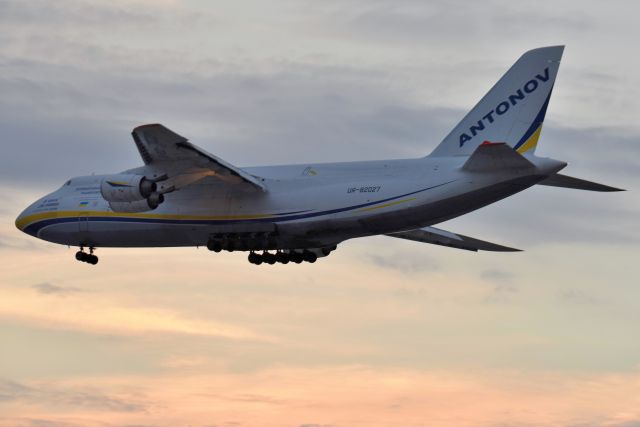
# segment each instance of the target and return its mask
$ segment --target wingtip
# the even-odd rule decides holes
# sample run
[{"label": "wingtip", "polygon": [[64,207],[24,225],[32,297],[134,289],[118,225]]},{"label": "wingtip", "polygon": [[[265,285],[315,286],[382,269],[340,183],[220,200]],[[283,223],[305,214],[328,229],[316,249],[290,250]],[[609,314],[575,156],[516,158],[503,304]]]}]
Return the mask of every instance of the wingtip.
[{"label": "wingtip", "polygon": [[480,250],[495,252],[524,252],[524,250],[520,249],[502,246],[498,248],[486,249],[482,249]]},{"label": "wingtip", "polygon": [[142,129],[151,127],[162,126],[160,123],[150,123],[146,124],[143,124],[138,126],[133,129],[133,131],[141,130]]}]

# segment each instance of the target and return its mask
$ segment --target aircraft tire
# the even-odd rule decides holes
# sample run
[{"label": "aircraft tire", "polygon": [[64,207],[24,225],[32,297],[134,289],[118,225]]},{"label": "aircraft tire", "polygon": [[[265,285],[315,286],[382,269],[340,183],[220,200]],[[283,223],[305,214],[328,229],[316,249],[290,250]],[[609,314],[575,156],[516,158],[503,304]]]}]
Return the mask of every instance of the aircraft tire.
[{"label": "aircraft tire", "polygon": [[276,261],[280,263],[285,264],[289,263],[290,259],[288,254],[283,252],[279,252],[275,254],[276,258]]},{"label": "aircraft tire", "polygon": [[313,263],[317,260],[317,256],[315,253],[308,251],[304,251],[302,255],[304,261],[311,263]]},{"label": "aircraft tire", "polygon": [[276,255],[265,251],[262,256],[263,261],[266,263],[270,265],[272,265],[276,263]]}]

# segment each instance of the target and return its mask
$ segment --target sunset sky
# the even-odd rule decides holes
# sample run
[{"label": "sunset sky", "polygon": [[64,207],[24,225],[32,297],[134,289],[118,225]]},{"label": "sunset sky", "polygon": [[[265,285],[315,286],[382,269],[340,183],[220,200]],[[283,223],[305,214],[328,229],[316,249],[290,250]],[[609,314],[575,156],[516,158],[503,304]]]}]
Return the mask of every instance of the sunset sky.
[{"label": "sunset sky", "polygon": [[[0,163],[0,427],[60,427],[429,426],[504,426],[640,427],[640,67],[638,52],[640,2],[561,1],[327,0],[228,1],[132,0],[0,0],[0,125],[3,154]],[[142,164],[129,133],[143,123],[161,123],[236,166],[417,157],[426,155],[525,50],[558,43],[567,45],[537,153],[569,162],[565,173],[629,190],[607,194],[538,187],[438,227],[525,250],[520,253],[473,253],[383,237],[352,240],[316,264],[253,266],[242,253],[213,254],[204,249],[99,249],[100,263],[94,266],[74,261],[75,249],[35,240],[15,228],[14,219],[30,202],[59,187],[69,176],[117,172]]]}]

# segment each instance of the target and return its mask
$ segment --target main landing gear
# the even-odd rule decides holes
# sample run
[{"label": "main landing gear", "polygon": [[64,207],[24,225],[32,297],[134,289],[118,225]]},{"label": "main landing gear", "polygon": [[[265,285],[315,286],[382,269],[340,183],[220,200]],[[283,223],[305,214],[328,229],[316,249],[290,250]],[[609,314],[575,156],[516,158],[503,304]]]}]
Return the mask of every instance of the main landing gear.
[{"label": "main landing gear", "polygon": [[315,263],[318,257],[315,253],[307,250],[300,252],[285,252],[279,251],[275,253],[271,253],[265,250],[261,255],[252,251],[248,256],[248,261],[253,264],[258,265],[264,263],[272,265],[276,263],[276,262],[284,264],[291,262],[298,264],[304,261],[304,262]]},{"label": "main landing gear", "polygon": [[81,246],[80,249],[75,255],[76,260],[94,265],[98,264],[98,258],[97,256],[93,254],[95,248],[91,247],[89,249],[89,253],[84,252],[84,247]]}]

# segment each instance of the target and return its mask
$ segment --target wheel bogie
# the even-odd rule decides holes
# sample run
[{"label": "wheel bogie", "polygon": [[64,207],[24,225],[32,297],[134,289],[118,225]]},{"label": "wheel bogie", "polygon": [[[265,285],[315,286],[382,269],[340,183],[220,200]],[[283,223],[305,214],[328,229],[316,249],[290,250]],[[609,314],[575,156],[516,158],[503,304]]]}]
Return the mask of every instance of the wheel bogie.
[{"label": "wheel bogie", "polygon": [[[266,264],[272,265],[277,263],[284,264],[292,263],[299,264],[303,262],[314,263],[317,261],[319,257],[326,256],[325,251],[316,249],[312,250],[305,249],[303,250],[279,250],[274,253],[265,250],[261,254],[254,251],[250,252],[247,258],[250,263],[255,265]],[[330,253],[335,247],[329,250]]]},{"label": "wheel bogie", "polygon": [[96,255],[93,254],[94,248],[90,248],[90,253],[86,253],[82,247],[80,250],[76,252],[75,256],[76,260],[87,263],[92,265],[96,265],[98,263],[99,259]]}]

